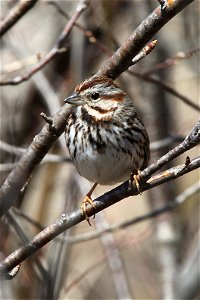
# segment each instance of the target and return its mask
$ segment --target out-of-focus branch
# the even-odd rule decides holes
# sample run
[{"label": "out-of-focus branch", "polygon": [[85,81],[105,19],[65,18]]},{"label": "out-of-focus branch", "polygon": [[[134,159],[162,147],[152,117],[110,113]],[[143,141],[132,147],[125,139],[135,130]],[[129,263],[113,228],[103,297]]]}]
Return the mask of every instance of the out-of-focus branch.
[{"label": "out-of-focus branch", "polygon": [[178,0],[174,0],[168,7],[166,7],[164,12],[160,6],[155,9],[136,29],[123,44],[112,56],[107,62],[97,73],[96,76],[105,76],[109,78],[116,79],[119,75],[130,67],[132,59],[136,56],[161,28],[172,18],[182,10],[188,5],[194,1],[192,0],[184,0],[186,1]]},{"label": "out-of-focus branch", "polygon": [[150,149],[151,153],[153,151],[161,150],[159,149],[166,148],[168,146],[172,146],[173,144],[177,144],[183,141],[185,137],[178,135],[174,135],[170,134],[170,135],[163,139],[155,141],[150,143]]},{"label": "out-of-focus branch", "polygon": [[[3,277],[16,266],[54,238],[64,231],[83,221],[85,217],[82,213],[80,209],[79,209],[69,214],[60,216],[62,217],[46,228],[34,237],[33,240],[15,251],[6,258],[0,265],[0,273]],[[155,163],[151,165],[141,172],[141,176],[143,176],[150,179],[146,182],[141,184],[140,188],[141,192],[148,190],[156,186],[179,177],[192,171],[200,167],[200,156],[186,163],[167,170],[150,178],[151,175],[158,170]],[[136,195],[139,193],[137,188],[134,184],[130,187],[129,181],[126,182],[107,193],[94,200],[95,204],[95,209],[92,207],[88,207],[87,212],[88,216],[95,214],[121,200],[132,195]],[[188,145],[184,147],[184,142],[179,145],[179,148],[175,147],[177,156],[185,151],[193,147],[197,144],[197,137],[193,134],[191,134],[187,137]],[[171,151],[157,161],[158,166],[163,166],[167,162],[165,158],[171,159],[176,157],[173,151]],[[200,129],[199,134],[200,136]],[[199,135],[198,140],[199,142]]]},{"label": "out-of-focus branch", "polygon": [[157,78],[156,78],[153,76],[144,74],[135,70],[133,71],[129,70],[128,73],[139,78],[147,82],[148,82],[159,85],[160,86],[168,92],[174,96],[178,98],[184,102],[186,104],[192,108],[198,111],[200,111],[200,107],[185,96],[176,91],[176,90],[169,85],[167,83],[163,82]]},{"label": "out-of-focus branch", "polygon": [[24,1],[20,1],[18,5],[11,10],[8,15],[4,18],[0,25],[0,37],[4,35],[19,19],[23,17],[23,15],[29,11],[35,4],[38,0],[22,0]]},{"label": "out-of-focus branch", "polygon": [[[25,232],[22,227],[16,219],[14,213],[12,212],[8,212],[8,213],[6,216],[7,221],[9,224],[9,226],[11,226],[15,232],[17,237],[20,239],[21,244],[27,243],[28,242],[28,238]],[[43,266],[40,261],[38,257],[34,257],[33,259],[41,274],[46,277],[49,275],[47,271]],[[11,278],[13,277],[9,278],[7,279],[13,279]]]},{"label": "out-of-focus branch", "polygon": [[[98,48],[104,53],[109,56],[113,55],[112,54],[112,51],[99,40],[101,39],[96,38],[91,31],[86,29],[83,25],[77,22],[75,22],[74,25],[75,26],[83,32],[85,36],[88,40],[89,42],[93,44],[95,43]],[[69,19],[69,15],[60,7],[58,2],[52,1],[48,1],[48,3],[52,5],[56,8],[59,13],[67,19]]]},{"label": "out-of-focus branch", "polygon": [[187,52],[178,52],[176,56],[171,58],[169,58],[163,62],[159,63],[152,67],[149,70],[142,72],[143,77],[145,74],[146,76],[161,70],[167,68],[176,64],[182,60],[187,59],[198,53],[200,50],[200,48],[196,48],[198,49],[194,49]]},{"label": "out-of-focus branch", "polygon": [[18,76],[10,80],[4,80],[0,82],[0,85],[15,85],[27,80],[32,76],[38,71],[46,65],[53,59],[58,55],[67,49],[62,47],[62,46],[64,42],[69,35],[75,23],[83,12],[87,8],[86,1],[82,0],[84,1],[80,1],[80,3],[77,7],[73,15],[69,21],[67,23],[54,46],[46,56],[35,66],[26,74],[22,76]]},{"label": "out-of-focus branch", "polygon": [[181,299],[188,300],[197,299],[199,294],[200,289],[199,285],[200,279],[200,268],[199,264],[200,260],[200,248],[199,239],[198,241],[185,262],[177,269],[177,272],[175,277],[174,288],[176,292],[176,299]]},{"label": "out-of-focus branch", "polygon": [[[20,147],[12,145],[9,144],[5,142],[0,140],[0,150],[2,150],[8,153],[14,154],[16,156],[22,156],[27,150],[27,149]],[[42,159],[42,163],[55,162],[55,163],[62,162],[72,162],[70,158],[65,155],[51,154],[47,154],[43,160]],[[170,144],[172,141],[173,143],[173,138],[171,139],[169,139]],[[161,142],[161,146],[162,146],[162,142],[160,141]],[[165,144],[165,141],[164,142]],[[158,145],[159,147],[159,144]]]},{"label": "out-of-focus branch", "polygon": [[193,129],[191,133],[187,136],[181,144],[177,146],[173,149],[169,151],[166,155],[163,156],[154,163],[152,164],[147,168],[143,171],[142,170],[142,175],[143,179],[147,180],[152,174],[152,172],[154,173],[159,170],[165,165],[169,162],[173,160],[175,158],[187,151],[200,143],[200,121],[198,121],[196,125]]},{"label": "out-of-focus branch", "polygon": [[[100,240],[105,254],[110,271],[110,275],[111,275],[113,280],[113,284],[115,288],[116,298],[119,299],[129,299],[133,297],[133,293],[130,293],[129,284],[128,286],[127,278],[122,261],[117,244],[114,237],[113,233],[110,231],[105,234],[100,236]],[[96,222],[95,222],[97,230],[103,230],[110,227],[109,223],[108,223],[104,214],[98,214],[96,217]]]},{"label": "out-of-focus branch", "polygon": [[[150,149],[152,153],[152,151],[156,151],[159,149],[165,148],[165,147],[184,140],[183,136],[171,135],[170,136],[165,138],[161,140],[155,141],[151,143],[150,144]],[[12,145],[0,140],[0,150],[13,154],[20,157],[26,152],[26,148],[19,147]],[[51,154],[47,154],[41,162],[42,164],[45,163],[56,163],[65,162],[72,163],[71,159],[65,155]],[[13,163],[5,163],[0,164],[0,172],[3,171],[8,171],[13,169],[17,162]]]}]

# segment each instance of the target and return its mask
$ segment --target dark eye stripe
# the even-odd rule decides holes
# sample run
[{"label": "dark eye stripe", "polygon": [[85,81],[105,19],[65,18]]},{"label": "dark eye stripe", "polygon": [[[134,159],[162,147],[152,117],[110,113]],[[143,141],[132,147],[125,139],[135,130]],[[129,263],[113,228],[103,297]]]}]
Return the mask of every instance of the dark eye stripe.
[{"label": "dark eye stripe", "polygon": [[118,102],[124,101],[123,100],[125,96],[125,94],[123,93],[117,93],[119,94],[109,95],[102,95],[101,98],[103,100],[110,100]]}]

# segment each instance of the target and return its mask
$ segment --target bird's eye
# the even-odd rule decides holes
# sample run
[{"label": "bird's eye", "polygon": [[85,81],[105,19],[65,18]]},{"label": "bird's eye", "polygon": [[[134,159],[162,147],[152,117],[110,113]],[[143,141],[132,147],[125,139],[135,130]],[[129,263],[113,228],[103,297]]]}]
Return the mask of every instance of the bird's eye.
[{"label": "bird's eye", "polygon": [[95,92],[91,94],[91,99],[96,100],[99,98],[99,93]]}]

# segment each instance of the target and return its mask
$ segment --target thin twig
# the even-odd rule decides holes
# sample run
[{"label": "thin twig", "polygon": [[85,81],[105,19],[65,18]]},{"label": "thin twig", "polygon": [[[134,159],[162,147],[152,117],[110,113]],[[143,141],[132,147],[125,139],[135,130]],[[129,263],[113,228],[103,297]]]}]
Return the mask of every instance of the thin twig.
[{"label": "thin twig", "polygon": [[132,59],[136,56],[162,27],[172,18],[182,10],[188,5],[194,1],[192,0],[187,0],[183,1],[181,0],[173,1],[173,5],[168,6],[165,10],[164,15],[160,6],[155,9],[136,29],[128,38],[123,44],[112,56],[105,65],[101,67],[101,69],[97,72],[96,76],[104,76],[109,78],[116,79],[119,75],[130,67]]},{"label": "thin twig", "polygon": [[148,70],[141,73],[144,76],[151,75],[151,74],[163,69],[167,68],[174,65],[183,60],[191,57],[196,54],[200,51],[200,48],[196,48],[196,49],[191,50],[187,52],[182,52],[182,51],[177,53],[175,57],[169,58],[163,62],[159,63],[152,67]]},{"label": "thin twig", "polygon": [[29,79],[38,71],[46,65],[58,55],[64,51],[66,51],[66,48],[63,48],[63,44],[66,39],[69,35],[74,25],[74,24],[80,16],[85,10],[87,6],[86,5],[86,1],[81,1],[79,5],[77,7],[73,15],[69,21],[67,23],[54,46],[46,56],[35,66],[26,74],[22,76],[18,76],[10,80],[4,80],[0,82],[0,85],[15,85],[20,83]]},{"label": "thin twig", "polygon": [[131,63],[131,65],[135,65],[137,63],[152,52],[152,50],[156,47],[157,41],[158,40],[155,40],[151,42],[146,45],[139,53],[139,54],[134,57]]},{"label": "thin twig", "polygon": [[[0,150],[2,150],[8,153],[14,154],[16,156],[22,156],[25,152],[26,154],[27,149],[9,144],[5,142],[0,140]],[[72,163],[71,159],[66,155],[50,154],[48,153],[44,158],[41,163],[56,163],[65,162]],[[13,164],[10,164],[10,165],[11,170],[13,166],[16,165],[17,162]],[[7,168],[9,168],[9,165],[7,165]],[[4,169],[3,163],[2,166]]]},{"label": "thin twig", "polygon": [[[113,54],[111,50],[100,41],[100,39],[96,38],[92,32],[93,31],[88,30],[82,25],[77,22],[75,22],[74,25],[76,27],[82,31],[90,43],[94,44],[104,53],[109,57],[110,56]],[[59,6],[58,2],[52,1],[48,1],[48,3],[52,5],[56,8],[59,13],[67,19],[69,19],[69,15]]]},{"label": "thin twig", "polygon": [[[14,231],[16,232],[16,236],[20,239],[22,245],[23,244],[28,242],[28,238],[22,227],[16,219],[13,213],[14,212],[8,212],[8,215],[7,213],[6,218],[9,224],[9,226],[13,227]],[[36,265],[40,271],[43,278],[47,278],[49,275],[47,271],[43,266],[38,257],[33,257],[34,261]],[[7,279],[12,279],[14,278],[16,274],[15,274],[11,277]]]},{"label": "thin twig", "polygon": [[[184,140],[184,136],[171,135],[163,139],[150,143],[150,148],[151,152],[156,151],[172,144],[180,142]],[[19,147],[12,145],[0,140],[0,150],[13,154],[16,156],[20,156],[27,151],[25,148]],[[56,163],[65,162],[72,163],[72,161],[69,157],[65,155],[51,154],[48,153],[41,162],[41,164],[48,163]],[[0,171],[8,171],[12,170],[15,166],[17,162],[13,163],[4,163],[0,164]]]},{"label": "thin twig", "polygon": [[134,71],[128,70],[128,73],[141,79],[147,82],[154,83],[152,84],[157,84],[163,88],[163,89],[171,94],[176,97],[183,101],[183,102],[192,108],[198,111],[200,111],[200,107],[185,96],[176,91],[176,90],[169,85],[167,83],[163,82],[157,78],[154,77],[150,75],[146,75],[142,73],[135,70]]},{"label": "thin twig", "polygon": [[151,152],[160,150],[161,149],[166,148],[168,146],[173,146],[171,145],[176,144],[182,142],[185,138],[186,137],[175,135],[171,135],[167,136],[167,137],[160,140],[155,141],[150,143],[150,150]]},{"label": "thin twig", "polygon": [[182,154],[200,143],[200,121],[198,121],[196,125],[193,129],[191,133],[184,139],[184,141],[173,149],[169,151],[166,155],[163,156],[154,163],[141,172],[141,175],[144,180],[146,180],[152,175],[152,171],[154,173],[159,170],[165,165],[174,159]]}]

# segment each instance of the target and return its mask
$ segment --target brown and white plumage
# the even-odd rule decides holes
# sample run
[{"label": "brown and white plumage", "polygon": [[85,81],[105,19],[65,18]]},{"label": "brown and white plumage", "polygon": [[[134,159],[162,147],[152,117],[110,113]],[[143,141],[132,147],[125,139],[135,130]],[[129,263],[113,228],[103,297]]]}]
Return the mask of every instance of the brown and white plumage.
[{"label": "brown and white plumage", "polygon": [[67,146],[72,159],[80,175],[93,182],[103,185],[111,185],[128,179],[132,171],[141,170],[147,166],[149,159],[149,139],[145,128],[139,116],[131,99],[111,80],[103,77],[97,78],[94,77],[85,81],[76,87],[74,94],[64,101],[73,105],[70,117],[67,124],[65,134]]}]

